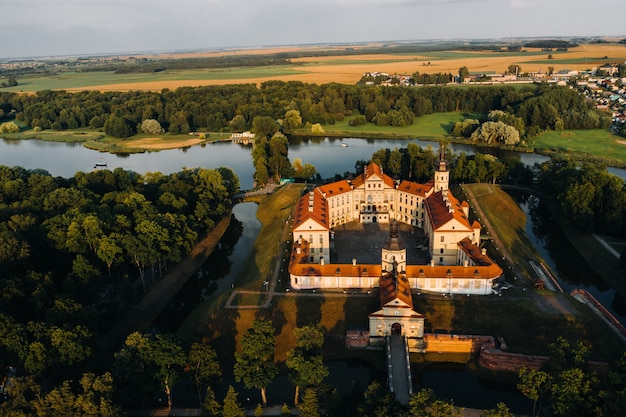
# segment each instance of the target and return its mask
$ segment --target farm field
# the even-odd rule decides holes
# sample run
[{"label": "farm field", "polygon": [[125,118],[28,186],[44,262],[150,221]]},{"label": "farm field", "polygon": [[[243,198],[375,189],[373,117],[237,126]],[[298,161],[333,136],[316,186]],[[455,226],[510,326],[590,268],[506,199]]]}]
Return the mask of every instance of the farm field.
[{"label": "farm field", "polygon": [[[561,52],[546,52],[536,48],[527,48],[522,52],[458,51],[440,51],[415,54],[407,53],[304,57],[291,59],[292,65],[264,67],[242,67],[238,68],[170,71],[146,74],[115,74],[111,72],[80,73],[74,72],[61,72],[55,75],[19,79],[19,86],[2,89],[5,91],[15,91],[32,92],[47,89],[118,91],[174,89],[183,86],[217,85],[237,83],[260,83],[271,80],[296,81],[321,84],[331,82],[355,84],[365,72],[384,72],[392,74],[411,74],[417,71],[425,73],[448,72],[456,74],[461,66],[466,66],[471,73],[501,73],[511,64],[519,64],[524,72],[546,71],[549,65],[556,71],[564,69],[577,70],[590,69],[607,63],[626,61],[626,46],[617,44],[586,44]],[[174,54],[158,55],[162,58],[181,58],[217,56],[232,54],[267,54],[308,50],[295,46],[291,48],[273,48],[216,53]],[[547,60],[550,53],[554,59]]]}]

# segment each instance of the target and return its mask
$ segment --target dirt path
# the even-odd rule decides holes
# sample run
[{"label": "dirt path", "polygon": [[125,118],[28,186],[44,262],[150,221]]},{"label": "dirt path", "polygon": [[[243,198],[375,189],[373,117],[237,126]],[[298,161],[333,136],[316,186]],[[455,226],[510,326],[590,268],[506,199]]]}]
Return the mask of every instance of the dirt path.
[{"label": "dirt path", "polygon": [[217,223],[212,231],[204,238],[196,244],[189,255],[173,268],[162,278],[152,286],[139,303],[131,307],[122,318],[118,320],[109,331],[100,338],[99,343],[103,360],[110,360],[115,352],[120,349],[129,334],[135,331],[142,331],[152,322],[188,280],[209,256],[230,224],[231,217],[229,213]]},{"label": "dirt path", "polygon": [[[569,303],[563,294],[557,293],[544,296],[538,293],[530,286],[517,282],[517,285],[522,285],[528,292],[536,306],[543,312],[547,314],[576,314],[576,310]],[[513,258],[508,251],[507,248],[498,237],[490,223],[488,218],[482,210],[473,191],[470,187],[462,187],[470,203],[483,224],[484,228],[488,230],[493,240],[494,244],[502,256],[506,258],[510,262]],[[510,265],[513,275],[519,277],[524,276],[514,263]],[[489,189],[493,194],[493,185]],[[508,265],[502,265],[505,267]]]}]

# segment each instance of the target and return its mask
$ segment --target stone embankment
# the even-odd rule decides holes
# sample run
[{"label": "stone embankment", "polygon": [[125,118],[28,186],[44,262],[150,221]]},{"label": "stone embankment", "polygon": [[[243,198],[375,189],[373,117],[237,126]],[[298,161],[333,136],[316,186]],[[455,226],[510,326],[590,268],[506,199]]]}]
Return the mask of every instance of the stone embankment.
[{"label": "stone embankment", "polygon": [[583,289],[575,289],[569,294],[575,299],[585,304],[601,319],[626,343],[626,328],[598,301],[587,291]]}]

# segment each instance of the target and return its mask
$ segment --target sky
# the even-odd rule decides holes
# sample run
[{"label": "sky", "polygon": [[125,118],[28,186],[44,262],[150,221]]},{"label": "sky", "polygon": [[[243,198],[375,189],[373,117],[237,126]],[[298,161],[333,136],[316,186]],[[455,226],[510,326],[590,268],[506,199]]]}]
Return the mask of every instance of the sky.
[{"label": "sky", "polygon": [[59,0],[0,0],[0,12],[3,18],[0,27],[0,58],[99,54],[150,51],[179,51],[238,47],[407,40],[571,36],[626,36],[626,27],[616,18],[624,12],[623,0],[605,0],[599,3],[582,0]]}]

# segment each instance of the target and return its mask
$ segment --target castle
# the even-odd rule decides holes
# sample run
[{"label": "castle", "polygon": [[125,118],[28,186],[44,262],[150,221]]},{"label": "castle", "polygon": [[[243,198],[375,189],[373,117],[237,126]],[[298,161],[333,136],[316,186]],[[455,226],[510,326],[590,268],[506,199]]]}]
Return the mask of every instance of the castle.
[{"label": "castle", "polygon": [[[294,241],[289,266],[291,288],[295,290],[318,289],[351,290],[382,287],[382,277],[395,270],[397,276],[406,281],[406,291],[451,294],[484,295],[491,294],[494,282],[504,271],[486,255],[486,251],[480,248],[481,225],[477,221],[469,222],[469,203],[458,201],[449,190],[449,168],[442,147],[433,179],[424,184],[403,180],[395,181],[373,162],[366,166],[363,173],[352,180],[343,180],[320,186],[304,194],[298,202],[294,211],[293,230]],[[334,228],[350,222],[371,223],[403,223],[423,230],[428,242],[426,249],[431,261],[425,264],[407,264],[406,249],[394,234],[395,244],[383,245],[380,263],[360,264],[356,258],[347,264],[334,263],[330,256]]]}]

